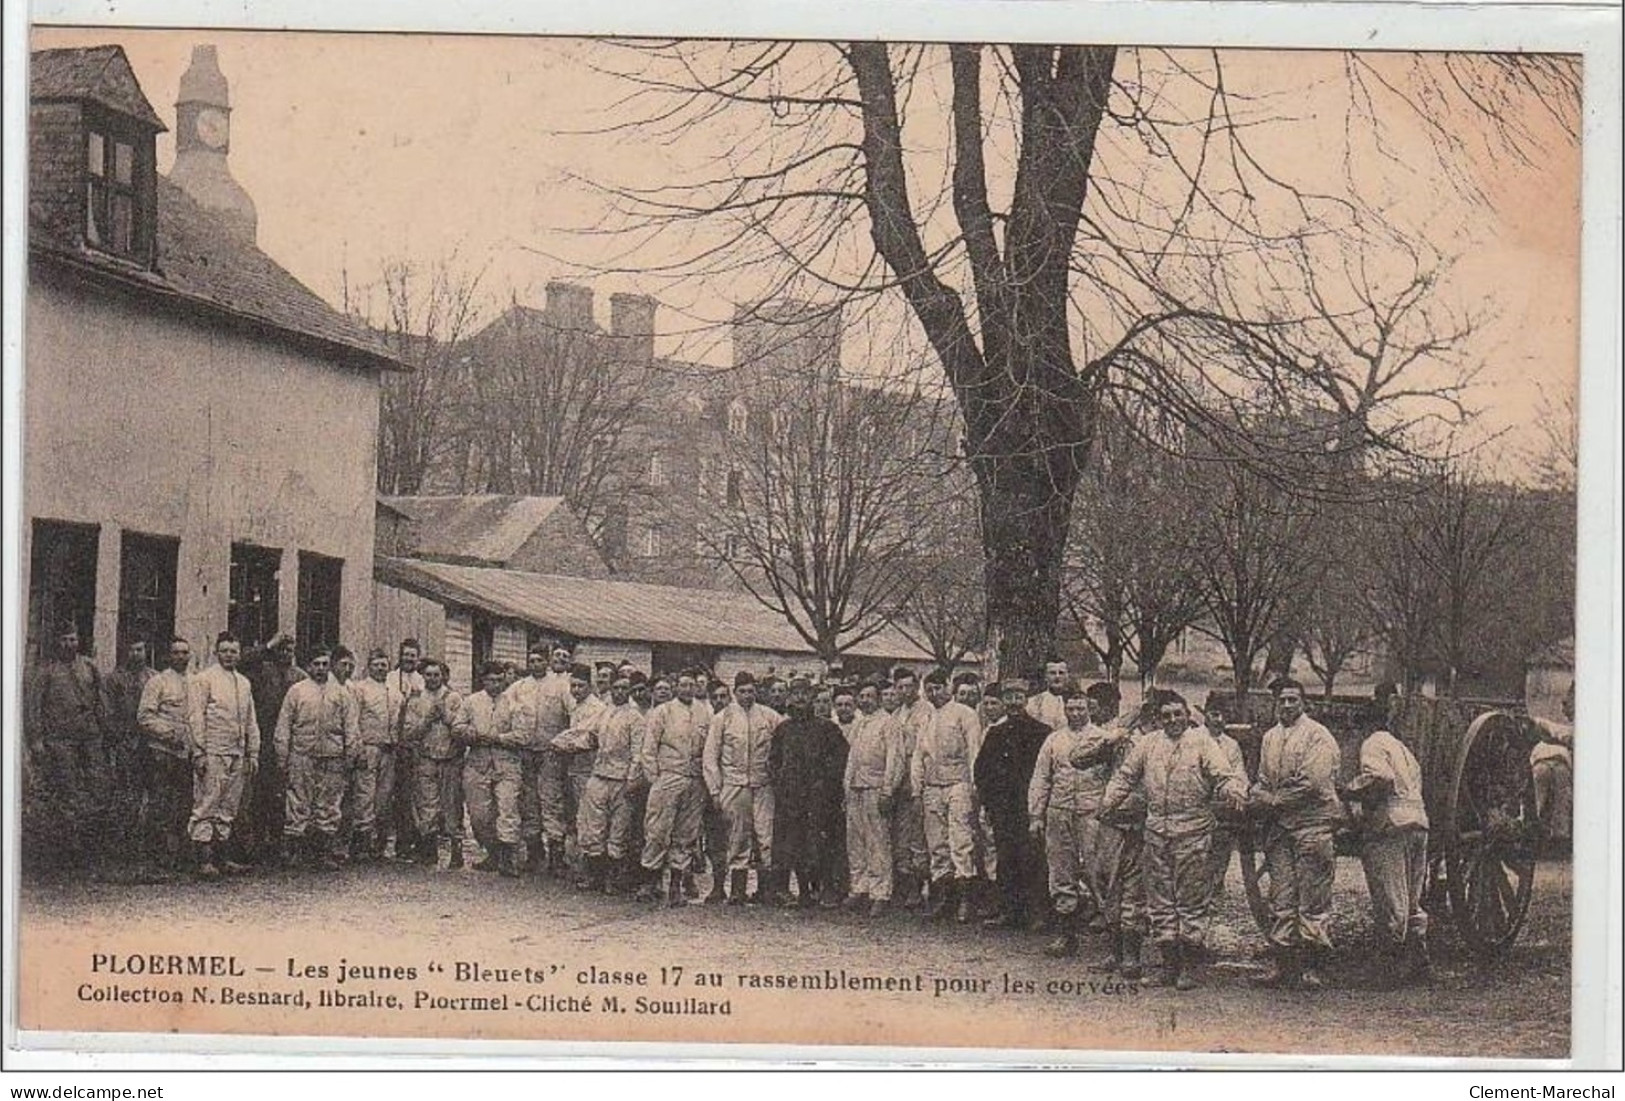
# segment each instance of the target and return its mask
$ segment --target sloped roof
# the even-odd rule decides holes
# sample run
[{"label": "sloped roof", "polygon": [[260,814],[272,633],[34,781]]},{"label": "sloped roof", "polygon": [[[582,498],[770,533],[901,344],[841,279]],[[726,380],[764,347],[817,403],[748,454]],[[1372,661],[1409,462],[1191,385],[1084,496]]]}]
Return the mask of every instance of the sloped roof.
[{"label": "sloped roof", "polygon": [[[375,558],[374,579],[441,602],[475,608],[500,617],[515,619],[580,638],[676,644],[806,654],[812,650],[787,623],[747,594],[529,573],[512,570],[454,565],[401,558]],[[928,661],[929,655],[894,629],[888,628],[847,652],[853,656],[902,661]]]},{"label": "sloped roof", "polygon": [[541,524],[565,502],[562,496],[463,495],[459,496],[387,496],[380,499],[414,521],[413,553],[428,557],[457,559],[500,565],[512,560]]},{"label": "sloped roof", "polygon": [[121,46],[105,45],[92,47],[35,50],[30,56],[30,98],[38,100],[88,100],[133,117],[161,131],[168,129],[145,96]]},{"label": "sloped roof", "polygon": [[73,241],[64,241],[50,234],[40,221],[31,218],[29,244],[31,252],[53,257],[78,269],[177,302],[201,307],[229,318],[317,343],[326,350],[345,353],[371,367],[389,370],[410,370],[369,330],[339,312],[250,242],[234,234],[169,180],[157,177],[157,267],[153,272]]}]

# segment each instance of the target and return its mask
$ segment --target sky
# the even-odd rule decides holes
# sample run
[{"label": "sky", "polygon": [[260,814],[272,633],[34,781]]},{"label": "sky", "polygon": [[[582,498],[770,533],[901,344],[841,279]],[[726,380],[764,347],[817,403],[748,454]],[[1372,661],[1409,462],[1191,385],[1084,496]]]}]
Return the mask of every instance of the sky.
[{"label": "sky", "polygon": [[[670,241],[610,262],[615,243],[594,233],[613,221],[607,201],[593,183],[661,184],[747,145],[746,120],[698,128],[669,144],[591,131],[626,117],[617,106],[630,88],[602,69],[618,64],[610,47],[590,40],[511,37],[36,28],[34,47],[119,43],[160,115],[173,127],[175,91],[195,43],[214,42],[233,97],[231,169],[258,205],[260,247],[330,302],[357,296],[393,258],[428,264],[450,256],[464,271],[479,272],[487,314],[514,300],[539,306],[549,278],[591,283],[604,324],[612,291],[637,291],[661,298],[660,352],[722,363],[727,355],[724,321],[763,287],[748,272],[673,282],[650,275],[592,273],[596,266],[651,270],[670,261],[686,242]],[[1254,140],[1312,178],[1351,170],[1397,219],[1459,259],[1438,295],[1449,309],[1488,317],[1464,351],[1481,368],[1469,401],[1482,412],[1479,434],[1503,433],[1503,462],[1544,439],[1533,423],[1543,392],[1559,398],[1575,386],[1578,358],[1580,149],[1553,129],[1533,164],[1483,154],[1458,166],[1483,191],[1483,203],[1471,203],[1429,170],[1420,132],[1397,114],[1387,120],[1392,157],[1357,152],[1352,170],[1344,163],[1346,83],[1338,54],[1226,50],[1227,77],[1261,104],[1288,104],[1290,119],[1259,130]],[[870,317],[866,349],[921,345],[900,313]],[[946,155],[923,133],[916,151],[922,175],[940,170]],[[158,137],[160,171],[173,160],[173,132]],[[848,341],[847,364],[867,354]]]}]

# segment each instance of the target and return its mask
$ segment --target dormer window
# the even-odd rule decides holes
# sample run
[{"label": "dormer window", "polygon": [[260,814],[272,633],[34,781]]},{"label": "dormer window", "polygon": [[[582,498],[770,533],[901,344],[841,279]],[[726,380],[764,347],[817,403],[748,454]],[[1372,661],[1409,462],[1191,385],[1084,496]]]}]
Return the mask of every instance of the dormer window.
[{"label": "dormer window", "polygon": [[151,135],[139,135],[99,123],[86,129],[86,197],[85,240],[91,247],[145,264],[151,262],[154,221],[152,143]]}]

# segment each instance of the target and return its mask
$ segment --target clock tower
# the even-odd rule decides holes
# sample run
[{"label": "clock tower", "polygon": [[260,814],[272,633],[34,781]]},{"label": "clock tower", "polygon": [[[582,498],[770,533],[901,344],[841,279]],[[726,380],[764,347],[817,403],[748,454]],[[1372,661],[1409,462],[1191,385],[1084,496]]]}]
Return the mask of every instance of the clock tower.
[{"label": "clock tower", "polygon": [[231,231],[252,243],[257,234],[257,212],[251,197],[232,176],[228,163],[231,109],[228,83],[218,67],[217,49],[214,45],[194,46],[190,66],[181,77],[176,105],[176,158],[168,178],[202,207],[216,215]]}]

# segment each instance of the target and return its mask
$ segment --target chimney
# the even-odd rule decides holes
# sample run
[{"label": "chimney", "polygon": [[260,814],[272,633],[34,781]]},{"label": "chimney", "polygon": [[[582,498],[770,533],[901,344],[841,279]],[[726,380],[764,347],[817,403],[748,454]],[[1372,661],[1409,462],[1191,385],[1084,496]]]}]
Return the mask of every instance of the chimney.
[{"label": "chimney", "polygon": [[624,293],[611,294],[611,332],[629,362],[650,363],[654,356],[654,339],[657,302],[650,296]]},{"label": "chimney", "polygon": [[251,197],[232,176],[227,162],[230,149],[230,99],[228,82],[220,70],[215,45],[194,45],[190,65],[180,80],[176,106],[176,157],[168,178],[202,208],[214,214],[230,233],[253,243],[257,235],[257,211]]},{"label": "chimney", "polygon": [[590,288],[561,281],[549,281],[545,288],[546,302],[545,311],[551,323],[559,329],[591,332],[594,326],[594,294]]},{"label": "chimney", "polygon": [[736,309],[733,328],[734,364],[736,368],[749,368],[764,373],[805,377],[810,373],[833,378],[838,375],[842,322],[841,306],[786,299]]}]

